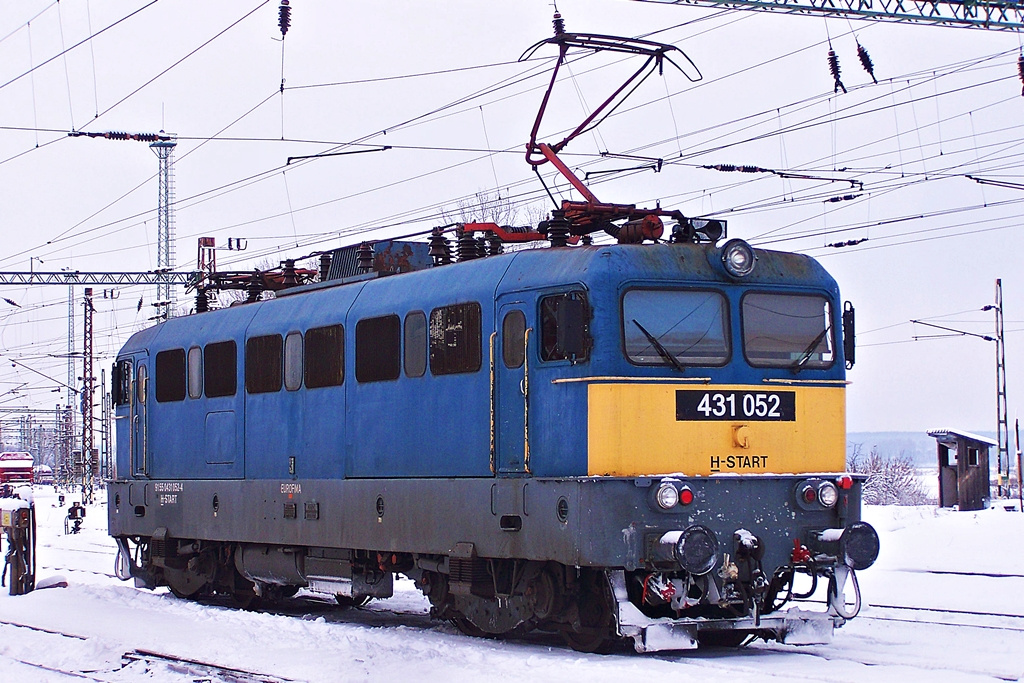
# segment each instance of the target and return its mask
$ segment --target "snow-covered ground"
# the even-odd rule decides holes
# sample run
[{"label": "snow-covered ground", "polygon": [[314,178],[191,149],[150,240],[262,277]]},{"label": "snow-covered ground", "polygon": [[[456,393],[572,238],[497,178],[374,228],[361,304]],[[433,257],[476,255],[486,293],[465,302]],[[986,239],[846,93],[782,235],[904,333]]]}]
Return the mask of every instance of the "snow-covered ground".
[{"label": "snow-covered ground", "polygon": [[657,680],[886,682],[1020,680],[1024,667],[1024,514],[998,509],[966,514],[932,508],[869,507],[864,515],[879,531],[883,549],[876,566],[858,575],[866,604],[859,617],[837,631],[830,646],[798,647],[759,642],[741,649],[638,655],[625,645],[610,655],[579,655],[547,635],[509,642],[471,638],[427,617],[428,605],[408,580],[396,582],[396,596],[361,609],[342,609],[307,596],[272,612],[252,612],[179,600],[164,590],[144,591],[112,577],[115,546],[105,534],[105,507],[91,506],[80,535],[64,535],[65,509],[57,508],[53,491],[37,492],[39,579],[62,575],[70,585],[15,597],[0,592],[0,683],[79,680],[112,681],[184,681],[225,680],[224,674],[166,660],[122,658],[128,652],[143,650],[301,681],[422,680],[503,680],[611,682]]}]

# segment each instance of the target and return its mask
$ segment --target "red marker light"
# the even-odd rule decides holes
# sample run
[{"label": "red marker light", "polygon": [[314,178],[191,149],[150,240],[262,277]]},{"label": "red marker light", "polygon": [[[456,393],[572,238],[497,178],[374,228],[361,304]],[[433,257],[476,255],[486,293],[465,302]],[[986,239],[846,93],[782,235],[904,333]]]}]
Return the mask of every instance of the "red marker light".
[{"label": "red marker light", "polygon": [[812,487],[808,486],[802,491],[802,496],[804,501],[809,504],[815,502],[816,498],[816,492]]},{"label": "red marker light", "polygon": [[837,483],[840,488],[846,490],[852,488],[853,483],[853,479],[849,475],[845,475],[838,478]]},{"label": "red marker light", "polygon": [[794,564],[801,564],[807,562],[811,559],[811,554],[807,548],[800,543],[799,539],[794,539],[794,549],[792,555],[792,560]]},{"label": "red marker light", "polygon": [[688,505],[692,503],[694,499],[694,495],[691,489],[687,487],[683,487],[679,493],[679,500],[680,504],[684,505]]}]

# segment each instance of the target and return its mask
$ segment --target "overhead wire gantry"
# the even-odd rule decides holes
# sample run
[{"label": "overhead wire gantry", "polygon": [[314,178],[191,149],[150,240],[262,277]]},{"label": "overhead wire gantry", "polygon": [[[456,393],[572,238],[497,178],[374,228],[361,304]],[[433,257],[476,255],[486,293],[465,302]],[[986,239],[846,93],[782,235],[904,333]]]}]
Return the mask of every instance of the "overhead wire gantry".
[{"label": "overhead wire gantry", "polygon": [[768,11],[815,16],[828,16],[898,23],[914,23],[979,29],[1017,31],[1024,30],[1024,3],[1010,0],[974,0],[970,1],[946,0],[731,0],[724,2],[713,0],[634,0],[641,2],[664,4],[701,6],[718,8]]}]

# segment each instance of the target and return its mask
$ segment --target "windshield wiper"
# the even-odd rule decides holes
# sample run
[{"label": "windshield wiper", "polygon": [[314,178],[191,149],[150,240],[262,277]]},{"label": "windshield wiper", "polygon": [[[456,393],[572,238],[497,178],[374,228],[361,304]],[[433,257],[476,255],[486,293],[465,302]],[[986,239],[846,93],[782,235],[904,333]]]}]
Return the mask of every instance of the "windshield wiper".
[{"label": "windshield wiper", "polygon": [[812,341],[805,349],[798,360],[791,366],[794,374],[798,373],[813,355],[814,350],[821,342],[825,337],[831,328],[826,326]]},{"label": "windshield wiper", "polygon": [[646,329],[635,319],[631,320],[640,330],[661,357],[681,373],[685,373],[685,367],[679,362],[677,358],[673,355],[663,346],[659,340]]}]

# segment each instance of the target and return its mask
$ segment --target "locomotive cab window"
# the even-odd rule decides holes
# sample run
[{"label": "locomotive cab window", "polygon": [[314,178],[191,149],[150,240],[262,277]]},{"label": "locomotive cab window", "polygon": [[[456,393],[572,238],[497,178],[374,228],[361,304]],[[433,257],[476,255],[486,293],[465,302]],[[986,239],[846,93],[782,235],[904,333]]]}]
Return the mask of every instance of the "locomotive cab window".
[{"label": "locomotive cab window", "polygon": [[204,347],[203,364],[204,394],[209,398],[235,395],[237,388],[237,348],[234,341],[225,341],[208,344]]},{"label": "locomotive cab window", "polygon": [[744,352],[751,365],[762,367],[787,367],[796,371],[805,368],[827,368],[833,364],[836,357],[832,321],[832,306],[824,296],[758,292],[751,292],[744,297],[741,303]]},{"label": "locomotive cab window", "polygon": [[305,382],[307,389],[328,387],[342,385],[344,377],[344,329],[342,324],[308,329],[305,335]]},{"label": "locomotive cab window", "polygon": [[662,290],[634,289],[626,292],[622,299],[624,346],[627,357],[633,364],[684,367],[688,365],[721,366],[727,362],[730,354],[727,299],[717,291],[690,290]]},{"label": "locomotive cab window", "polygon": [[442,375],[475,372],[481,368],[481,308],[478,303],[472,302],[436,308],[431,311],[429,325],[429,357],[431,373],[435,375]]},{"label": "locomotive cab window", "polygon": [[361,383],[394,380],[399,377],[400,367],[401,327],[400,319],[396,314],[379,317],[364,319],[357,322],[355,334],[355,368],[357,381]]},{"label": "locomotive cab window", "polygon": [[540,302],[540,315],[541,359],[547,361],[567,360],[574,362],[588,361],[591,344],[589,325],[591,313],[586,294],[579,290],[542,298]]},{"label": "locomotive cab window", "polygon": [[283,350],[282,337],[278,335],[267,335],[251,338],[246,341],[245,358],[245,376],[246,392],[251,393],[267,393],[279,391],[282,385],[282,358]]},{"label": "locomotive cab window", "polygon": [[171,349],[156,353],[155,371],[156,397],[157,402],[170,402],[184,400],[186,388],[185,365],[185,349]]}]

